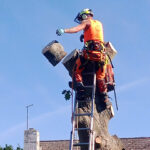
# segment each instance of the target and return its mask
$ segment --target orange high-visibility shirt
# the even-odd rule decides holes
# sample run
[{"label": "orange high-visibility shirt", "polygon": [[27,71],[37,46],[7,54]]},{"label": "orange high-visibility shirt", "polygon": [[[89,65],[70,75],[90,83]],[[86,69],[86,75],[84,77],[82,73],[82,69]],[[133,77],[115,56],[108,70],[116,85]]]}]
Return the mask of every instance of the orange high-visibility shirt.
[{"label": "orange high-visibility shirt", "polygon": [[91,20],[93,19],[90,20],[91,24],[90,27],[86,30],[84,32],[84,43],[90,40],[94,40],[104,42],[103,29],[102,23],[101,22],[97,20]]}]

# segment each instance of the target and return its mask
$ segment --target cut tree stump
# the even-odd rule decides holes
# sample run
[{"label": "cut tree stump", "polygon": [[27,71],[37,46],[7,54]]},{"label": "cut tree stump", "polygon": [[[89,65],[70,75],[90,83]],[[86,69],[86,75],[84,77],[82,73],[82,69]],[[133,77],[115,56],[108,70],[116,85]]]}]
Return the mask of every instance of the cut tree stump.
[{"label": "cut tree stump", "polygon": [[[124,148],[124,147],[120,139],[115,135],[116,136],[111,136],[108,131],[108,128],[109,120],[113,117],[112,112],[112,108],[108,109],[106,109],[104,108],[104,104],[101,102],[100,101],[98,97],[96,97],[96,101],[98,101],[99,102],[94,105],[94,128],[93,128],[95,140],[95,150],[123,150]],[[90,123],[90,117],[86,116],[82,116],[78,117],[78,127],[81,128],[88,128]],[[79,131],[79,141],[82,142],[88,142],[89,138],[89,133],[86,131]],[[90,104],[86,103],[84,103],[84,106],[79,108],[77,108],[79,113],[86,113],[91,111]],[[82,147],[81,150],[88,150],[88,147]]]},{"label": "cut tree stump", "polygon": [[[94,127],[93,129],[95,141],[95,150],[125,150],[125,149],[121,141],[116,135],[112,136],[109,134],[108,129],[109,120],[113,117],[114,117],[114,112],[112,107],[108,109],[105,108],[105,105],[103,101],[101,96],[100,96],[99,92],[96,92],[95,98],[94,109]],[[93,79],[91,75],[87,76],[84,76],[84,73],[90,72],[92,68],[92,66],[89,61],[82,73],[83,81],[84,86],[85,85],[91,85],[93,80]],[[75,56],[73,52],[72,57],[66,58],[65,59],[63,63],[69,72],[70,76],[72,76],[71,72],[72,73],[73,72],[70,68],[74,69],[73,68],[74,62],[75,64],[76,54]],[[78,125],[77,123],[78,128],[89,128],[90,121],[90,117],[88,116],[81,116],[77,118],[78,122]],[[90,113],[91,111],[91,107],[89,102],[84,102],[75,110],[79,113]],[[78,133],[79,137],[79,141],[80,143],[84,143],[89,142],[89,131],[83,130],[79,130]],[[88,150],[88,146],[81,146],[81,150]],[[87,91],[86,94],[91,95],[90,92],[92,91]],[[72,65],[69,65],[69,61],[70,63]]]}]

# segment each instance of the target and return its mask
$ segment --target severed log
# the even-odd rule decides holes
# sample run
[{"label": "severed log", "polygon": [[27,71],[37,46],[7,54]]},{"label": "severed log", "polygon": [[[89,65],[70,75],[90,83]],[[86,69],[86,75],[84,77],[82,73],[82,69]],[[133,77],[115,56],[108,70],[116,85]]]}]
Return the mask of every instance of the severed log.
[{"label": "severed log", "polygon": [[58,42],[58,41],[54,40],[51,42],[43,48],[42,52],[43,54],[53,66],[56,66],[67,54],[64,50],[63,46]]}]

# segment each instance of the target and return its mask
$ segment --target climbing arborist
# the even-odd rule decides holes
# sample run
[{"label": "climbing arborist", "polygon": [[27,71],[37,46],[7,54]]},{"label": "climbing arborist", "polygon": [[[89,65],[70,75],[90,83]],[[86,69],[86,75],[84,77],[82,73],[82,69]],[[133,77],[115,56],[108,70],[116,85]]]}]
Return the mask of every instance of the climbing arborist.
[{"label": "climbing arborist", "polygon": [[98,87],[101,94],[103,96],[106,107],[107,108],[108,108],[112,105],[108,98],[107,91],[107,87],[105,83],[105,75],[106,65],[108,62],[108,58],[106,54],[105,53],[104,40],[103,31],[103,27],[101,22],[93,19],[94,14],[93,14],[92,10],[87,8],[88,9],[84,9],[80,12],[79,12],[74,20],[76,22],[80,24],[76,26],[71,28],[65,29],[58,29],[56,30],[56,34],[60,36],[64,33],[75,33],[80,31],[83,30],[83,34],[80,38],[81,42],[84,38],[84,45],[82,53],[82,56],[79,57],[76,62],[75,77],[75,79],[77,83],[77,87],[80,89],[84,88],[83,81],[82,83],[82,78],[81,74],[84,69],[84,65],[87,60],[94,61],[96,61],[99,67],[98,68],[96,72],[96,78]]}]

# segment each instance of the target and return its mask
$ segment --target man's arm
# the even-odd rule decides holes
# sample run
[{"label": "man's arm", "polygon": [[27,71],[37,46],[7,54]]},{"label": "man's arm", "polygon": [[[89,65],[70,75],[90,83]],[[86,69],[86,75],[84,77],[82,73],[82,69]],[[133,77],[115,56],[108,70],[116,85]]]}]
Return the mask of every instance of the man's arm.
[{"label": "man's arm", "polygon": [[89,20],[86,20],[82,21],[82,23],[75,27],[70,28],[66,29],[57,29],[56,32],[57,35],[60,36],[64,33],[74,33],[78,32],[82,30],[84,30],[90,26],[90,21]]},{"label": "man's arm", "polygon": [[64,29],[64,32],[67,33],[76,33],[80,31],[85,29],[88,23],[89,22],[85,21],[80,24],[78,26],[66,29]]}]

